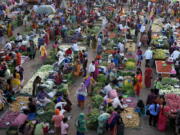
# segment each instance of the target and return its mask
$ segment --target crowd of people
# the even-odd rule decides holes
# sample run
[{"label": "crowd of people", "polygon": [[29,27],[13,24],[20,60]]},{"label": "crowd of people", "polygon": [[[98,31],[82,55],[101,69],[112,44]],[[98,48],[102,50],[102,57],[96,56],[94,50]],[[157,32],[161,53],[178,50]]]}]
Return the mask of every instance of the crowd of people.
[{"label": "crowd of people", "polygon": [[[161,17],[163,24],[160,33],[167,37],[170,58],[175,67],[176,73],[176,77],[180,79],[180,50],[178,39],[174,35],[175,30],[179,28],[179,22],[174,23],[178,17],[179,11],[179,2],[165,1],[148,2],[111,0],[107,1],[99,0],[90,0],[82,1],[78,0],[72,1],[43,1],[57,11],[50,17],[46,13],[38,13],[37,11],[41,4],[33,6],[26,4],[27,9],[21,9],[20,14],[17,16],[18,24],[23,26],[27,31],[28,27],[32,28],[30,35],[24,35],[20,33],[14,34],[13,29],[12,22],[7,11],[8,6],[0,2],[0,19],[9,21],[6,26],[0,24],[0,44],[2,47],[0,69],[1,103],[5,104],[6,102],[11,103],[16,100],[16,95],[20,93],[24,85],[24,72],[22,55],[28,56],[28,60],[34,60],[39,55],[43,64],[46,63],[50,55],[49,50],[52,49],[55,56],[54,64],[57,70],[53,76],[53,81],[57,87],[70,80],[65,80],[65,74],[72,73],[73,78],[84,78],[76,92],[77,105],[82,111],[87,109],[86,105],[94,101],[87,101],[88,98],[93,96],[95,91],[95,87],[98,83],[98,78],[101,74],[105,75],[104,83],[98,93],[103,97],[102,107],[112,108],[107,111],[103,111],[97,118],[97,133],[101,135],[106,132],[110,135],[123,135],[125,127],[121,114],[122,112],[126,111],[126,106],[123,102],[124,97],[123,92],[118,91],[121,85],[123,79],[118,77],[118,71],[123,70],[125,64],[130,54],[125,45],[130,40],[137,42],[134,47],[137,48],[132,59],[136,59],[135,68],[131,76],[132,80],[127,83],[131,83],[133,87],[133,92],[137,101],[134,111],[138,113],[140,117],[144,117],[149,116],[149,126],[153,126],[162,132],[167,130],[169,118],[173,119],[173,123],[176,128],[176,133],[180,134],[179,128],[180,126],[180,110],[173,114],[166,102],[165,96],[159,94],[159,90],[153,86],[155,80],[161,81],[162,77],[154,72],[155,60],[153,57],[153,50],[156,45],[152,41],[153,32],[152,25],[155,19]],[[68,135],[69,130],[73,125],[67,121],[71,118],[64,112],[69,112],[73,113],[71,97],[71,92],[63,93],[58,91],[52,98],[48,93],[44,87],[42,87],[43,81],[39,75],[33,80],[32,91],[27,107],[15,120],[15,125],[19,127],[18,131],[21,135],[26,134],[43,135],[51,132],[48,125],[35,119],[39,107],[45,106],[53,101],[55,110],[55,114],[53,115],[51,120],[54,124],[52,133],[59,135]],[[87,133],[88,125],[85,113],[80,113],[76,119],[75,124],[77,135],[84,135]],[[103,57],[107,47],[110,47],[111,52],[107,59],[107,66],[102,66]],[[147,97],[146,104],[141,98],[143,86],[150,91]],[[62,43],[68,43],[72,45],[64,51],[61,48]],[[96,26],[101,19],[100,28],[96,31],[90,31]],[[94,56],[90,56],[89,50],[92,50]],[[15,37],[14,42],[9,38],[13,36]],[[116,41],[110,42],[113,37]],[[116,31],[118,35],[111,34]],[[82,49],[81,43],[86,47]],[[31,125],[28,121],[33,120]],[[6,34],[8,38],[5,43]],[[125,14],[128,10],[128,15]]]}]

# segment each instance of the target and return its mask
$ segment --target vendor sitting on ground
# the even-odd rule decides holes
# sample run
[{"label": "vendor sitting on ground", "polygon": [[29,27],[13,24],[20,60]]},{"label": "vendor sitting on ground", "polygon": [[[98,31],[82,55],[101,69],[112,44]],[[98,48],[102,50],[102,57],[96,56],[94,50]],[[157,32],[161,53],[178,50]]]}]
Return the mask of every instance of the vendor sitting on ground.
[{"label": "vendor sitting on ground", "polygon": [[52,101],[49,99],[49,95],[45,92],[44,88],[40,87],[39,88],[39,93],[37,95],[37,99],[39,102],[39,104],[45,105],[50,102]]}]

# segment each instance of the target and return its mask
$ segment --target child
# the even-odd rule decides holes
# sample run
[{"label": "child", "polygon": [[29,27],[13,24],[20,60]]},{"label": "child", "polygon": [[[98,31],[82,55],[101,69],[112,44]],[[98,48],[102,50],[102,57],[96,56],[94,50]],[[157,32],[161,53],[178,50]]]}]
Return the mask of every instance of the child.
[{"label": "child", "polygon": [[64,120],[61,122],[61,135],[68,135],[68,130],[69,126],[67,122],[68,119],[66,117],[62,119]]}]

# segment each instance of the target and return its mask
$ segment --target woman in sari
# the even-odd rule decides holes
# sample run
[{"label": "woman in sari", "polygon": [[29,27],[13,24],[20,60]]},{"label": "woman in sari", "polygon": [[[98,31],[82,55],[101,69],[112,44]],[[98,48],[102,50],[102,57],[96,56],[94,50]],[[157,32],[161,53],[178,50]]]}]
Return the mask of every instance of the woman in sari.
[{"label": "woman in sari", "polygon": [[81,87],[77,90],[77,94],[78,106],[83,109],[84,107],[85,100],[87,95],[87,89],[84,83],[81,83]]},{"label": "woman in sari", "polygon": [[167,127],[168,117],[168,115],[170,111],[170,107],[168,106],[166,106],[166,102],[164,100],[163,105],[160,106],[160,111],[158,119],[158,130],[163,131],[165,131]]},{"label": "woman in sari", "polygon": [[99,74],[99,61],[97,59],[95,62],[95,72],[93,74],[94,79],[96,80]]},{"label": "woman in sari", "polygon": [[93,50],[95,50],[97,46],[97,40],[95,35],[93,35],[92,40],[92,41],[91,45]]},{"label": "woman in sari", "polygon": [[85,115],[84,113],[80,113],[80,116],[79,114],[77,121],[76,119],[76,124],[77,134],[75,135],[85,135],[85,133],[87,130],[86,124]]},{"label": "woman in sari", "polygon": [[47,46],[48,46],[50,41],[49,38],[49,33],[46,32],[44,39]]},{"label": "woman in sari", "polygon": [[21,65],[21,53],[17,51],[16,52],[16,66]]},{"label": "woman in sari", "polygon": [[151,67],[148,65],[146,65],[145,74],[144,72],[145,76],[144,80],[146,88],[150,88],[151,86],[151,81],[153,72]]},{"label": "woman in sari", "polygon": [[86,77],[85,76],[84,83],[87,89],[89,95],[93,94],[92,93],[92,87],[95,82],[95,81],[93,77],[93,73],[90,73],[90,75]]},{"label": "woman in sari", "polygon": [[116,135],[117,133],[117,112],[113,111],[110,116],[107,122],[109,131],[110,133],[110,135]]},{"label": "woman in sari", "polygon": [[45,45],[42,45],[40,48],[40,53],[42,61],[44,61],[47,56],[47,51]]},{"label": "woman in sari", "polygon": [[137,71],[135,78],[134,87],[134,91],[135,89],[136,96],[140,96],[140,92],[142,88],[142,73],[141,75],[140,71]]},{"label": "woman in sari", "polygon": [[7,33],[8,37],[11,37],[13,35],[12,28],[12,24],[10,23],[8,23],[7,28]]},{"label": "woman in sari", "polygon": [[75,65],[75,69],[74,74],[76,76],[80,76],[81,75],[81,71],[82,67],[79,60],[78,60]]},{"label": "woman in sari", "polygon": [[12,89],[15,93],[19,91],[21,85],[20,76],[18,73],[14,73],[13,76],[12,80],[11,78],[11,83]]}]

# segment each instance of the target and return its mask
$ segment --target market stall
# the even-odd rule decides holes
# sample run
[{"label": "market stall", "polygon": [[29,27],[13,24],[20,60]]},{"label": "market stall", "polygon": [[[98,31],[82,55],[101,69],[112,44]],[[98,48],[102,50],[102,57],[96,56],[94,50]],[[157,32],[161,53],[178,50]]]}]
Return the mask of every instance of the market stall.
[{"label": "market stall", "polygon": [[176,73],[175,68],[174,70],[174,65],[170,63],[168,63],[165,61],[155,61],[156,69],[156,71],[157,73],[163,75],[161,76],[166,76],[175,75]]}]

